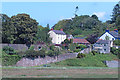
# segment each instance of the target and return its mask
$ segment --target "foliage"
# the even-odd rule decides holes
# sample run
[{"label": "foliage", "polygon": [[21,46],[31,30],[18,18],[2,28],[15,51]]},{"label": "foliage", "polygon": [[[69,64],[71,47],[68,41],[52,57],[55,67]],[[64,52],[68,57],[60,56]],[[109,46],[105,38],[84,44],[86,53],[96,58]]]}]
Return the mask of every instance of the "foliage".
[{"label": "foliage", "polygon": [[110,38],[111,37],[107,36],[106,35],[105,40],[109,40]]},{"label": "foliage", "polygon": [[112,16],[112,22],[115,22],[117,17],[120,15],[120,2],[114,6]]},{"label": "foliage", "polygon": [[24,54],[25,57],[30,58],[37,58],[39,56],[43,58],[46,56],[46,52],[44,51],[47,51],[43,48],[39,51],[31,50],[27,50]]},{"label": "foliage", "polygon": [[4,48],[3,46],[3,51],[8,54],[12,54],[11,55],[15,54],[15,51],[12,47],[6,46]]},{"label": "foliage", "polygon": [[86,48],[86,46],[82,44],[79,44],[75,47],[78,49],[84,50],[82,49]]},{"label": "foliage", "polygon": [[74,51],[76,47],[77,46],[73,43],[72,43],[68,46],[71,51]]},{"label": "foliage", "polygon": [[[62,28],[65,32],[65,33],[75,35],[82,35],[86,36],[89,35],[89,32],[92,31],[92,34],[96,33],[100,34],[99,33],[104,31],[105,29],[104,25],[101,23],[102,22],[98,20],[94,17],[96,16],[89,17],[91,16],[85,15],[81,15],[83,16],[77,16],[71,19],[64,20],[60,21],[56,24],[54,25],[54,29],[56,29],[57,30]],[[86,32],[87,34],[86,35],[82,33]]]},{"label": "foliage", "polygon": [[5,15],[2,16],[6,18],[2,18],[6,20],[2,20],[4,24],[2,25],[3,27],[2,31],[3,31],[3,36],[2,40],[3,38],[3,43],[5,38],[6,41],[5,42],[10,43],[32,43],[35,35],[37,32],[37,26],[38,24],[35,19],[29,18],[31,17],[27,14],[18,14],[14,16],[13,16],[10,18]]},{"label": "foliage", "polygon": [[54,51],[55,47],[56,46],[52,45],[48,48],[50,48],[50,50]]},{"label": "foliage", "polygon": [[61,52],[60,49],[56,47],[54,47],[54,48],[49,50],[48,52],[48,56],[53,57],[57,56],[57,58],[59,54],[60,56]]},{"label": "foliage", "polygon": [[98,20],[98,18],[95,14],[91,16],[93,18],[97,20]]},{"label": "foliage", "polygon": [[38,30],[35,38],[35,41],[38,41],[47,43],[51,43],[51,38],[49,36],[51,35],[48,34],[49,30],[49,25],[47,25],[47,27],[38,26]]},{"label": "foliage", "polygon": [[120,49],[117,49],[113,47],[111,47],[111,53],[118,56],[119,58],[120,50]]},{"label": "foliage", "polygon": [[3,50],[2,55],[2,65],[4,66],[15,65],[22,57],[18,55],[10,55],[6,54]]},{"label": "foliage", "polygon": [[80,49],[75,49],[74,52],[80,52],[82,50]]},{"label": "foliage", "polygon": [[77,58],[82,58],[86,56],[86,55],[82,53],[78,53]]},{"label": "foliage", "polygon": [[95,35],[90,35],[85,39],[88,41],[92,44],[94,44],[98,39],[98,34],[93,34]]},{"label": "foliage", "polygon": [[30,46],[29,50],[34,50],[34,46],[32,46],[34,45]]},{"label": "foliage", "polygon": [[89,67],[106,67],[106,66],[103,62],[103,61],[108,60],[112,60],[117,58],[115,55],[111,54],[98,54],[94,56],[90,54],[85,54],[87,55],[83,58],[82,58],[78,59],[80,58],[69,59],[62,61],[54,63],[55,65],[64,66],[76,66]]},{"label": "foliage", "polygon": [[113,41],[114,45],[120,46],[120,40],[117,39]]}]

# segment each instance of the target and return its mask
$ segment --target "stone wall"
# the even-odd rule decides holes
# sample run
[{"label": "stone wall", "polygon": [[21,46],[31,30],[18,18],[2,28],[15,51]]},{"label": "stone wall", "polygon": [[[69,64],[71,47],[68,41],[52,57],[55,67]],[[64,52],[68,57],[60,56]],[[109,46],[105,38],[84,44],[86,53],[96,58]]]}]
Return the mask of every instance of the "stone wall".
[{"label": "stone wall", "polygon": [[[27,48],[26,44],[0,44],[0,48],[2,48],[6,46],[9,46],[15,49],[15,50],[24,51],[28,50],[28,46]],[[34,44],[30,45],[35,47],[35,50],[38,50],[39,46],[43,46],[43,44]]]},{"label": "stone wall", "polygon": [[17,62],[15,66],[22,66],[26,67],[31,66],[36,66],[44,64],[48,64],[49,63],[61,61],[66,59],[75,58],[77,55],[77,53],[65,53],[67,54],[62,54],[57,57],[59,58],[55,57],[57,58],[47,56],[44,58],[40,58],[40,57],[33,59],[26,58],[22,58],[21,60]]}]

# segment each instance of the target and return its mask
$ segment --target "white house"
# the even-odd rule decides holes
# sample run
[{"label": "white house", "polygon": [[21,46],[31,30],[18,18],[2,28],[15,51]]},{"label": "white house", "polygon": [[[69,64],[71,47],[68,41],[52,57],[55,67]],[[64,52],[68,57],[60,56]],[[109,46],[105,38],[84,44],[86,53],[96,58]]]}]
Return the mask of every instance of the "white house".
[{"label": "white house", "polygon": [[111,41],[110,44],[111,42],[111,47],[113,47],[113,41],[117,39],[120,39],[120,34],[119,34],[117,29],[116,29],[113,31],[106,30],[104,34],[100,37],[99,38],[99,39],[104,40],[110,40]]},{"label": "white house", "polygon": [[61,44],[61,42],[62,42],[66,39],[66,35],[63,31],[63,29],[59,30],[55,30],[51,29],[48,33],[50,36],[51,39],[52,37],[52,43],[55,44]]},{"label": "white house", "polygon": [[110,40],[114,41],[112,40],[120,39],[120,34],[118,34],[118,30],[116,29],[113,31],[106,30],[106,32],[98,39],[106,40],[106,39]]}]

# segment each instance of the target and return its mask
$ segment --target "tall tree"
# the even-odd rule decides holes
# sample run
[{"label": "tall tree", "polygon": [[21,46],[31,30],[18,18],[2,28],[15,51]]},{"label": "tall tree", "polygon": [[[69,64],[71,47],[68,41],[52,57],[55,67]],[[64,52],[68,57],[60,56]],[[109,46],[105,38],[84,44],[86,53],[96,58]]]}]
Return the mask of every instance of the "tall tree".
[{"label": "tall tree", "polygon": [[112,22],[115,22],[117,17],[120,16],[120,0],[119,3],[115,5],[114,10],[113,8],[112,18]]},{"label": "tall tree", "polygon": [[35,38],[35,41],[43,42],[47,43],[51,43],[51,40],[48,33],[49,31],[49,27],[48,26],[46,27],[38,26],[38,30]]},{"label": "tall tree", "polygon": [[10,24],[15,28],[17,32],[16,37],[17,38],[14,43],[24,43],[28,44],[33,42],[34,37],[37,32],[37,26],[38,24],[35,19],[33,19],[27,14],[18,14],[16,15],[11,17],[11,22],[10,20],[11,23]]},{"label": "tall tree", "polygon": [[0,16],[2,17],[2,42],[5,43],[13,43],[15,40],[15,35],[17,34],[16,29],[11,23],[11,18],[9,17],[5,14],[1,14]]}]

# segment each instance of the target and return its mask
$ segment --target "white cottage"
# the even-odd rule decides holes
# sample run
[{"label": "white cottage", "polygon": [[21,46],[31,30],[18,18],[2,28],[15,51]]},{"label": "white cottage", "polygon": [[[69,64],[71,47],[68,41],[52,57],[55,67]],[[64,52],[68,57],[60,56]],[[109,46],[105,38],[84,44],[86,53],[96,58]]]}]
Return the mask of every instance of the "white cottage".
[{"label": "white cottage", "polygon": [[114,41],[112,40],[120,39],[120,34],[118,34],[118,30],[116,29],[113,31],[106,30],[106,32],[98,39],[106,40],[106,39],[110,40]]},{"label": "white cottage", "polygon": [[112,48],[113,46],[113,41],[117,39],[119,39],[120,41],[120,34],[119,34],[117,29],[116,29],[113,31],[106,30],[105,33],[98,39],[105,40],[110,40],[110,44]]},{"label": "white cottage", "polygon": [[63,29],[59,30],[55,30],[51,29],[51,32],[50,30],[48,34],[50,35],[50,38],[52,38],[52,43],[55,44],[60,44],[66,39],[66,35],[63,31]]}]

